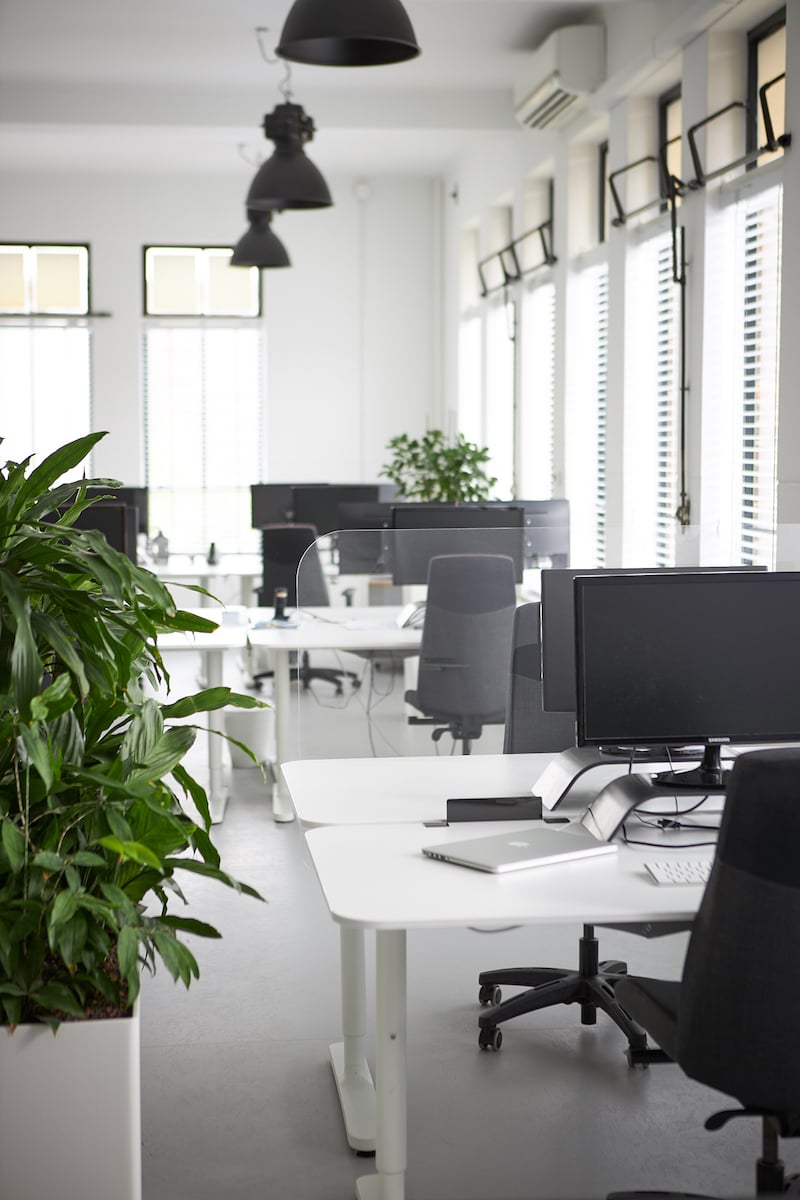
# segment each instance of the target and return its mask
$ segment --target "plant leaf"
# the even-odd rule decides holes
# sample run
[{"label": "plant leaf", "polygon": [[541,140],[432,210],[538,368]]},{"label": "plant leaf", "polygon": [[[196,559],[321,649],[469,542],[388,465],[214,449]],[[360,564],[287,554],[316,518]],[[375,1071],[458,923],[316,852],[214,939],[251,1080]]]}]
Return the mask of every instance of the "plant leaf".
[{"label": "plant leaf", "polygon": [[7,818],[3,818],[2,825],[2,844],[9,861],[12,870],[15,874],[20,871],[24,864],[26,848],[25,838],[18,828]]}]

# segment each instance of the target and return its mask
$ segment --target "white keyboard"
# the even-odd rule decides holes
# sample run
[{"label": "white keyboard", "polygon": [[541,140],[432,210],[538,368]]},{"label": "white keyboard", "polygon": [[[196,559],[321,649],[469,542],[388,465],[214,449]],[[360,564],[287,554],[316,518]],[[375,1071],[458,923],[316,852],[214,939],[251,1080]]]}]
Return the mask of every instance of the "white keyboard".
[{"label": "white keyboard", "polygon": [[689,884],[705,884],[708,880],[712,864],[710,860],[676,860],[662,861],[648,861],[644,865],[657,884],[662,885]]}]

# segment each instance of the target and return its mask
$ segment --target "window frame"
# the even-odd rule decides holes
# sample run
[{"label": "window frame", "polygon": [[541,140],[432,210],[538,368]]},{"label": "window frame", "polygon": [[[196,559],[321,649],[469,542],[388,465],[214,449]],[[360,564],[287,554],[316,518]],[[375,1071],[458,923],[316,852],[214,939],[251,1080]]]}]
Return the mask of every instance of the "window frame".
[{"label": "window frame", "polygon": [[[233,247],[221,244],[166,244],[158,243],[142,245],[142,272],[141,277],[142,315],[145,320],[152,321],[162,320],[227,321],[256,321],[262,319],[264,314],[262,272],[255,266],[246,270],[258,272],[257,300],[257,312],[252,314],[193,312],[150,312],[148,306],[147,256],[149,251],[160,250],[194,251],[202,253],[226,251],[232,256]],[[242,271],[241,267],[236,269]]]},{"label": "window frame", "polygon": [[70,242],[61,240],[53,243],[47,242],[5,241],[0,244],[0,249],[9,249],[17,248],[28,251],[84,250],[86,255],[85,283],[86,304],[83,310],[66,309],[41,309],[32,307],[25,309],[0,311],[0,319],[24,320],[29,319],[79,319],[92,316],[92,299],[91,268],[92,256],[90,243],[80,241]]}]

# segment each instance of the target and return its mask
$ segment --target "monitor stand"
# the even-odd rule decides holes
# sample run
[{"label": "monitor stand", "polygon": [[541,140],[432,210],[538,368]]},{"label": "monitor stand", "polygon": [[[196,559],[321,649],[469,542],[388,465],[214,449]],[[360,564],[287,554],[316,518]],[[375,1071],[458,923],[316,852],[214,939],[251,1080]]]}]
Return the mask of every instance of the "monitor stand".
[{"label": "monitor stand", "polygon": [[[558,753],[533,785],[532,791],[541,798],[544,810],[552,811],[563,800],[580,777],[593,768],[618,763],[630,767],[649,762],[663,762],[668,758],[664,747],[614,747],[576,746]],[[687,758],[698,759],[698,749],[682,748],[670,748],[671,759]]]}]

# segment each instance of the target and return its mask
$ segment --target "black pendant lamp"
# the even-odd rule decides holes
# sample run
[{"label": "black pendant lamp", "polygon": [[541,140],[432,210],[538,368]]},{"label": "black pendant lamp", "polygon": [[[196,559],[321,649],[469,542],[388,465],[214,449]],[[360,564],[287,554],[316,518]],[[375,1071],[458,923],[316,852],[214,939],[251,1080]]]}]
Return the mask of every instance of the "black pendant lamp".
[{"label": "black pendant lamp", "polygon": [[275,52],[283,58],[304,64],[352,67],[382,65],[405,61],[418,55],[420,51],[411,23],[400,0],[295,0],[286,20]]},{"label": "black pendant lamp", "polygon": [[276,106],[272,113],[265,116],[263,125],[265,136],[275,142],[275,151],[261,166],[251,184],[246,200],[246,209],[259,212],[281,209],[310,209],[330,206],[333,202],[329,189],[320,171],[305,155],[304,144],[313,138],[314,123],[301,106],[287,102]]},{"label": "black pendant lamp", "polygon": [[286,248],[271,228],[272,213],[264,212],[248,211],[249,228],[234,247],[230,262],[232,266],[267,268],[287,267],[291,265]]}]

